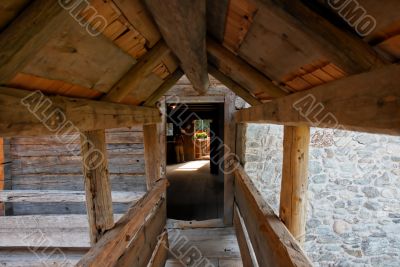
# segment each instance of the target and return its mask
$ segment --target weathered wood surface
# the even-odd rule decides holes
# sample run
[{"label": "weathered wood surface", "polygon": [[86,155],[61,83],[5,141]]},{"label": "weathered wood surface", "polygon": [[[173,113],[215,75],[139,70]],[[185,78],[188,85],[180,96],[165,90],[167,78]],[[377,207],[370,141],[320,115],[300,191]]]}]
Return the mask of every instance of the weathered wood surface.
[{"label": "weathered wood surface", "polygon": [[[0,202],[13,202],[42,203],[63,202],[78,203],[85,202],[85,191],[73,191],[51,190],[2,190],[0,193]],[[115,203],[130,203],[135,202],[142,198],[145,192],[135,192],[113,191],[112,194],[112,201]]]},{"label": "weathered wood surface", "polygon": [[116,5],[135,29],[139,31],[145,38],[147,42],[148,47],[152,47],[160,40],[161,36],[159,31],[150,14],[143,3],[139,0],[135,0],[131,1],[127,0],[112,0]]},{"label": "weathered wood surface", "polygon": [[70,15],[62,9],[58,2],[38,1],[24,11],[20,19],[15,21],[1,33],[0,44],[0,82],[4,83],[10,80],[48,41],[53,33],[57,32],[64,25],[68,23],[69,19],[67,17]]},{"label": "weathered wood surface", "polygon": [[280,199],[280,210],[279,215],[281,219],[291,233],[302,246],[304,244],[306,233],[307,211],[307,199],[309,154],[310,134],[310,128],[307,126],[299,126],[295,127],[291,126],[284,126],[283,154],[282,177]]},{"label": "weathered wood surface", "polygon": [[235,160],[236,152],[236,148],[235,144],[236,138],[236,124],[233,117],[235,110],[235,95],[231,92],[225,96],[224,113],[224,133],[223,166],[223,170],[220,164],[219,169],[224,175],[224,223],[229,226],[233,224],[234,189],[234,176],[233,171],[234,165],[232,164],[232,160]]},{"label": "weathered wood surface", "polygon": [[184,74],[180,69],[178,69],[166,79],[162,85],[143,103],[143,106],[151,107],[155,105],[157,101],[171,89],[178,81]]},{"label": "weathered wood surface", "polygon": [[211,39],[207,39],[207,50],[210,63],[220,71],[254,95],[273,98],[285,96],[287,93],[274,84],[270,80],[257,70],[246,62],[222,46]]},{"label": "weathered wood surface", "polygon": [[8,25],[23,9],[31,1],[27,0],[3,0],[1,4],[0,5],[0,31],[4,29],[4,27]]},{"label": "weathered wood surface", "polygon": [[[126,73],[111,89],[102,99],[102,100],[110,102],[120,102],[124,100],[129,94],[135,90],[148,90],[148,88],[139,88],[140,85],[144,78],[149,75],[158,64],[160,64],[162,57],[170,53],[169,49],[163,41],[160,41],[148,52]],[[147,99],[135,99],[140,102]]]},{"label": "weathered wood surface", "polygon": [[140,230],[136,235],[132,238],[127,246],[125,253],[118,259],[116,266],[121,267],[129,267],[134,266],[143,267],[147,267],[156,249],[159,240],[164,230],[166,221],[166,201],[165,199],[160,203],[158,203],[147,217]]},{"label": "weathered wood surface", "polygon": [[400,74],[400,66],[396,65],[392,65],[365,73],[351,76],[343,79],[319,86],[307,91],[294,94],[281,99],[277,99],[265,104],[238,111],[235,116],[237,122],[272,123],[293,126],[307,125],[313,127],[330,128],[352,130],[356,131],[400,135],[400,107],[399,103],[400,93],[398,89],[400,85],[399,72]]},{"label": "weathered wood surface", "polygon": [[189,2],[184,0],[171,0],[167,1],[159,0],[145,0],[146,4],[157,24],[165,41],[179,60],[184,71],[196,90],[201,94],[205,93],[209,86],[209,82],[207,68],[206,39],[206,1],[202,0],[193,0]]},{"label": "weathered wood surface", "polygon": [[238,167],[235,172],[235,199],[244,220],[259,266],[280,266],[284,267],[293,266],[312,266],[312,264],[300,247],[298,243],[285,226],[275,214],[271,207],[266,203],[261,194],[254,185],[251,180],[247,175],[242,167]]},{"label": "weathered wood surface", "polygon": [[168,219],[167,222],[167,228],[170,229],[183,229],[204,228],[223,228],[225,227],[224,223],[222,219],[214,219],[198,221],[184,221],[180,220]]},{"label": "weathered wood surface", "polygon": [[48,134],[53,134],[62,135],[66,133],[89,130],[128,127],[136,124],[149,123],[156,123],[161,121],[160,115],[157,109],[145,107],[138,107],[120,104],[107,103],[98,101],[86,100],[56,96],[45,96],[39,92],[34,92],[0,87],[0,114],[2,118],[0,122],[0,136],[42,135]]},{"label": "weathered wood surface", "polygon": [[210,35],[214,38],[221,43],[223,42],[224,38],[226,19],[229,4],[230,0],[221,0],[217,1],[211,0],[206,0],[207,16],[207,30]]},{"label": "weathered wood surface", "polygon": [[113,266],[117,261],[125,252],[128,245],[130,244],[131,238],[141,231],[143,225],[146,221],[146,217],[155,209],[153,208],[164,202],[164,195],[166,191],[167,182],[166,179],[161,179],[154,186],[141,200],[131,207],[129,211],[120,219],[113,229],[107,232],[103,237],[80,261],[77,266],[97,266],[100,264],[103,266]]},{"label": "weathered wood surface", "polygon": [[81,145],[82,165],[86,197],[86,206],[89,222],[91,244],[93,245],[99,241],[106,231],[107,231],[114,226],[113,215],[113,210],[111,194],[111,188],[109,176],[108,158],[107,155],[105,130],[98,130],[94,131],[87,131],[81,134]]},{"label": "weathered wood surface", "polygon": [[311,42],[315,42],[321,51],[337,65],[349,73],[360,73],[385,64],[384,60],[380,59],[378,55],[369,45],[353,35],[341,30],[320,15],[314,12],[302,2],[293,2],[289,0],[281,0],[277,1],[269,0],[257,0],[258,3],[267,6],[273,13],[277,14],[287,23],[297,30],[305,33]]},{"label": "weathered wood surface", "polygon": [[167,231],[164,231],[160,236],[156,247],[154,251],[151,259],[149,262],[148,266],[151,267],[165,267],[166,262],[168,257],[168,235]]},{"label": "weathered wood surface", "polygon": [[251,246],[249,246],[250,242],[247,231],[244,224],[243,218],[241,218],[241,216],[237,206],[236,207],[236,203],[234,206],[234,213],[233,222],[238,243],[240,250],[241,257],[242,259],[243,267],[251,267],[258,266],[253,264],[252,252],[253,253],[254,253]]},{"label": "weathered wood surface", "polygon": [[160,161],[161,163],[160,150],[159,135],[158,128],[156,124],[152,124],[143,126],[144,142],[144,151],[146,174],[146,182],[148,190],[150,190],[155,182],[160,179],[161,168]]},{"label": "weathered wood surface", "polygon": [[209,73],[212,75],[222,83],[233,92],[244,100],[248,103],[253,106],[263,103],[259,100],[248,91],[220,71],[213,66],[209,64],[208,69]]},{"label": "weathered wood surface", "polygon": [[[0,247],[28,247],[35,248],[39,247],[62,248],[89,248],[90,244],[89,231],[87,215],[37,215],[33,216],[8,216],[0,217]],[[114,215],[115,220],[118,221],[123,215]]]}]

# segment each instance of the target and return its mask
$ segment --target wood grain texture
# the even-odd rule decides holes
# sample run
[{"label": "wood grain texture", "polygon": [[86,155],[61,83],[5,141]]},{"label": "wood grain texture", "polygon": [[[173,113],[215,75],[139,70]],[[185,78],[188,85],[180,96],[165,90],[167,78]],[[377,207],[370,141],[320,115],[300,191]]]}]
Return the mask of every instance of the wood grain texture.
[{"label": "wood grain texture", "polygon": [[144,141],[144,151],[146,170],[146,181],[148,190],[150,190],[156,181],[159,180],[161,168],[160,163],[161,160],[160,155],[159,132],[156,124],[143,125]]},{"label": "wood grain texture", "polygon": [[158,206],[164,200],[163,196],[166,190],[167,180],[163,179],[158,181],[151,191],[148,192],[142,199],[129,209],[129,211],[121,218],[113,229],[107,232],[104,236],[79,262],[76,266],[97,266],[101,263],[101,266],[114,266],[117,261],[120,257],[124,253],[132,238],[141,231],[142,227],[145,222],[147,217],[154,211],[154,207]]},{"label": "wood grain texture", "polygon": [[168,1],[158,0],[145,0],[146,4],[157,24],[165,41],[179,60],[184,71],[196,90],[201,94],[205,93],[209,86],[209,82],[207,68],[206,39],[206,1],[202,0],[184,1],[186,0],[172,0]]},{"label": "wood grain texture", "polygon": [[210,64],[208,68],[210,74],[220,81],[222,83],[233,92],[244,100],[249,104],[253,106],[261,104],[263,103],[260,101],[248,91],[220,71]]},{"label": "wood grain texture", "polygon": [[158,242],[151,259],[149,262],[148,266],[151,267],[165,267],[166,262],[168,257],[168,235],[167,231],[164,231],[160,236]]},{"label": "wood grain texture", "polygon": [[81,136],[81,142],[82,164],[86,196],[86,204],[89,223],[91,244],[94,245],[101,239],[105,232],[114,227],[110,179],[109,180],[108,161],[106,147],[106,139],[104,130],[97,130],[95,131],[86,131]]},{"label": "wood grain texture", "polygon": [[307,126],[284,126],[283,154],[282,177],[280,199],[280,210],[279,215],[283,222],[291,233],[302,246],[304,244],[306,233],[307,211],[307,199],[309,154],[310,134],[310,128]]},{"label": "wood grain texture", "polygon": [[1,87],[0,98],[0,112],[2,119],[0,123],[0,136],[46,135],[55,134],[61,135],[70,131],[74,132],[79,131],[112,128],[126,127],[138,124],[156,122],[160,121],[159,110],[145,107],[139,107],[88,100],[77,99],[57,96],[46,96],[40,93]]},{"label": "wood grain texture", "polygon": [[264,199],[245,172],[243,168],[240,167],[235,170],[235,199],[244,220],[259,266],[275,266],[279,267],[300,266],[312,266],[311,262],[302,250],[297,242]]},{"label": "wood grain texture", "polygon": [[244,228],[244,224],[243,219],[242,219],[238,208],[235,203],[234,208],[234,215],[233,222],[236,234],[236,238],[237,237],[242,259],[243,267],[254,267],[252,256],[252,247],[249,246],[250,241],[248,238],[247,230]]},{"label": "wood grain texture", "polygon": [[227,19],[228,8],[230,0],[222,0],[218,1],[210,0],[206,0],[207,22],[207,30],[210,35],[218,41],[222,43],[224,38],[226,21]]},{"label": "wood grain texture", "polygon": [[221,45],[210,39],[207,39],[207,50],[210,63],[214,66],[221,72],[233,80],[251,93],[257,96],[264,94],[264,97],[277,98],[288,94],[275,85],[267,78],[246,62],[235,55]]},{"label": "wood grain texture", "polygon": [[[143,57],[122,77],[102,99],[102,100],[110,102],[120,102],[134,90],[137,90],[139,85],[143,78],[150,74],[157,65],[161,62],[161,58],[170,52],[168,48],[163,41],[160,41]],[[140,101],[145,101],[145,99],[137,99]]]},{"label": "wood grain texture", "polygon": [[400,95],[398,89],[400,85],[399,72],[400,74],[400,66],[396,65],[391,65],[366,73],[355,75],[333,82],[319,86],[304,92],[300,92],[262,105],[239,111],[235,114],[237,122],[263,122],[295,126],[306,125],[314,127],[342,129],[365,132],[389,134],[397,135],[400,134],[400,108],[399,103]]}]

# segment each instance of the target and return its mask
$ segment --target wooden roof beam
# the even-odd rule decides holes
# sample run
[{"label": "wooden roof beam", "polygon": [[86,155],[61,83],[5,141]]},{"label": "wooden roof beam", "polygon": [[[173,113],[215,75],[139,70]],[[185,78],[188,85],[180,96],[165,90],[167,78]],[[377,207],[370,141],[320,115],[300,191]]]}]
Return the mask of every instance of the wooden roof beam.
[{"label": "wooden roof beam", "polygon": [[159,99],[175,85],[184,74],[182,70],[178,68],[175,72],[171,74],[157,90],[143,103],[143,106],[147,106],[150,107],[154,106]]},{"label": "wooden roof beam", "polygon": [[219,71],[253,94],[262,93],[267,93],[270,97],[275,98],[284,96],[288,94],[277,86],[270,80],[246,62],[231,52],[220,44],[209,38],[207,41],[207,50],[210,64],[215,66]]},{"label": "wooden roof beam", "polygon": [[134,90],[138,87],[144,78],[151,73],[156,66],[160,63],[163,56],[167,55],[170,51],[170,50],[162,39],[132,67],[119,81],[102,99],[103,101],[114,102],[120,102]]},{"label": "wooden roof beam", "polygon": [[268,103],[238,111],[235,116],[237,122],[270,123],[294,126],[307,125],[313,127],[343,129],[365,132],[400,135],[400,90],[400,65],[390,65],[365,73],[355,75],[322,85],[318,86],[307,91],[296,93],[286,97],[274,100]]},{"label": "wooden roof beam", "polygon": [[209,86],[209,81],[207,69],[206,36],[206,0],[194,0],[190,1],[184,0],[145,0],[147,6],[154,18],[166,42],[176,56],[179,60],[182,68],[191,82],[193,86],[200,94],[204,94],[207,90]]},{"label": "wooden roof beam", "polygon": [[36,92],[0,87],[0,136],[6,137],[11,136],[56,134],[57,130],[64,131],[84,131],[113,128],[127,127],[139,124],[150,123],[157,123],[161,121],[159,110],[154,108],[131,106],[133,105],[116,104],[100,101],[88,100],[56,96],[44,96],[40,92]]},{"label": "wooden roof beam", "polygon": [[211,65],[209,65],[208,70],[211,75],[218,80],[233,92],[244,100],[249,104],[253,106],[261,104],[263,103],[255,97],[248,91],[234,81],[223,73]]},{"label": "wooden roof beam", "polygon": [[5,84],[13,78],[37,53],[48,41],[53,35],[53,34],[61,29],[70,22],[69,14],[59,5],[58,1],[34,1],[23,11],[21,15],[8,26],[0,35],[0,84]]},{"label": "wooden roof beam", "polygon": [[387,64],[387,62],[378,55],[376,51],[361,39],[353,35],[338,28],[323,17],[312,10],[300,1],[284,0],[255,0],[260,4],[265,5],[276,14],[280,15],[282,19],[295,28],[306,33],[312,41],[318,43],[322,52],[335,64],[349,74],[354,74],[370,70],[377,67]]}]

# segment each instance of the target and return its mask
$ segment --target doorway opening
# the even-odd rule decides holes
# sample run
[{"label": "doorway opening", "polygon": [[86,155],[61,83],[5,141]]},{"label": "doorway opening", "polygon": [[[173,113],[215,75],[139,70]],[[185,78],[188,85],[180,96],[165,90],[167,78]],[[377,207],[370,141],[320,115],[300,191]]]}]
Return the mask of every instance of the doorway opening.
[{"label": "doorway opening", "polygon": [[167,192],[167,210],[169,218],[179,220],[203,220],[214,219],[223,217],[223,205],[224,183],[223,174],[221,169],[223,157],[224,103],[211,103],[179,104],[169,103],[167,107],[167,177],[170,183]]}]

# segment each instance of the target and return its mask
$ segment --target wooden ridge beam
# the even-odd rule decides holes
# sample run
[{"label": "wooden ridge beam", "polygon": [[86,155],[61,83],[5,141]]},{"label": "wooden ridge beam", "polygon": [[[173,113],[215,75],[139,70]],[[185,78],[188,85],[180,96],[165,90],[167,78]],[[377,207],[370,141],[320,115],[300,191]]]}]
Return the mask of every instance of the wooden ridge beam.
[{"label": "wooden ridge beam", "polygon": [[280,15],[282,19],[295,28],[306,33],[311,40],[318,43],[322,52],[324,52],[330,60],[346,72],[352,74],[360,73],[387,64],[378,54],[376,51],[361,39],[347,32],[341,30],[320,15],[316,13],[300,1],[284,0],[257,0],[258,3],[266,5],[272,12]]},{"label": "wooden ridge beam", "polygon": [[310,127],[306,126],[284,126],[283,154],[282,177],[280,200],[280,211],[279,216],[288,229],[298,242],[302,245],[304,244],[306,233],[307,211],[307,200],[309,152],[310,136]]},{"label": "wooden ridge beam", "polygon": [[0,136],[7,137],[5,136],[42,135],[60,134],[71,131],[71,132],[102,129],[127,127],[139,124],[150,123],[157,123],[161,121],[159,110],[154,108],[132,106],[120,104],[108,103],[101,101],[88,100],[56,96],[46,96],[36,90],[36,92],[0,87],[0,117],[2,118],[0,122]]},{"label": "wooden ridge beam", "polygon": [[209,57],[210,64],[212,65],[221,72],[251,93],[256,94],[264,93],[273,98],[281,97],[288,94],[277,86],[270,80],[257,70],[246,62],[228,50],[220,44],[209,38],[207,40],[207,50]]},{"label": "wooden ridge beam", "polygon": [[162,58],[170,52],[169,48],[167,47],[165,43],[161,40],[134,65],[113,87],[101,100],[111,102],[120,102],[134,90],[138,87],[144,78],[151,73],[156,66],[161,62]]},{"label": "wooden ridge beam", "polygon": [[172,73],[156,91],[143,103],[143,106],[152,107],[154,106],[159,99],[175,85],[184,74],[182,70],[178,69],[173,73]]},{"label": "wooden ridge beam", "polygon": [[[105,233],[105,234],[96,245],[92,247],[88,253],[80,260],[77,266],[115,266],[120,257],[125,253],[127,248],[138,233],[142,228],[150,214],[157,214],[158,209],[156,207],[161,204],[164,200],[167,184],[167,180],[161,178],[145,196],[134,205],[130,207],[128,211],[117,223],[114,228]],[[136,246],[142,246],[143,242],[136,244]]]},{"label": "wooden ridge beam", "polygon": [[179,60],[182,68],[195,89],[201,94],[205,94],[209,86],[209,81],[207,69],[206,36],[206,0],[194,0],[190,1],[184,0],[171,0],[167,1],[161,0],[145,0],[147,6],[154,18],[166,42],[176,56]]},{"label": "wooden ridge beam", "polygon": [[[52,190],[4,190],[0,192],[0,202],[10,202],[17,203],[15,202],[28,203],[54,203],[59,202],[80,203],[85,202],[85,191],[74,191]],[[113,203],[131,203],[136,202],[144,196],[146,192],[134,192],[112,191],[112,199]]]},{"label": "wooden ridge beam", "polygon": [[364,73],[355,75],[322,85],[318,86],[307,91],[296,93],[283,98],[274,100],[268,103],[238,111],[235,116],[237,122],[271,123],[292,126],[306,125],[312,127],[330,128],[351,130],[365,132],[400,135],[400,90],[400,65],[395,64]]},{"label": "wooden ridge beam", "polygon": [[235,171],[235,199],[244,220],[259,266],[293,267],[298,266],[312,266],[312,264],[300,247],[298,243],[293,237],[285,226],[275,214],[272,209],[261,196],[261,194],[254,185],[240,165]]},{"label": "wooden ridge beam", "polygon": [[233,92],[244,100],[249,104],[253,106],[261,104],[263,103],[255,97],[248,91],[234,81],[223,73],[217,69],[213,66],[209,64],[208,69],[209,73],[223,84]]}]

